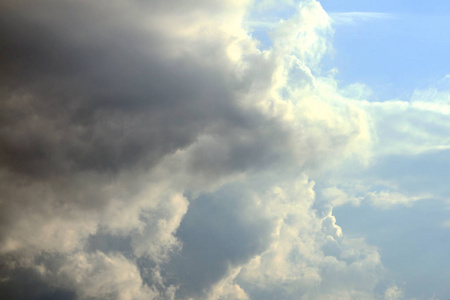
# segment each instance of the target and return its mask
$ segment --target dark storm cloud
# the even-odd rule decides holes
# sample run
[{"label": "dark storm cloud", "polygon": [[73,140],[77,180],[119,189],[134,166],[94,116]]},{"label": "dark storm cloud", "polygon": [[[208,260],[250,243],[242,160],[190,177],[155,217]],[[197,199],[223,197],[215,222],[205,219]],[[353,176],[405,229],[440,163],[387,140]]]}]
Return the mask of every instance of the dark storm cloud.
[{"label": "dark storm cloud", "polygon": [[[226,174],[257,168],[281,157],[282,148],[265,147],[272,142],[264,137],[270,136],[282,141],[286,136],[283,129],[267,125],[259,112],[245,109],[238,104],[238,96],[248,91],[253,78],[238,79],[225,51],[226,42],[220,38],[209,40],[191,38],[184,40],[176,37],[178,28],[171,28],[164,24],[150,24],[166,15],[176,15],[180,3],[174,2],[103,1],[92,3],[70,1],[16,2],[9,1],[1,3],[0,14],[0,96],[0,159],[3,182],[0,189],[3,193],[0,236],[7,250],[36,242],[42,249],[56,247],[57,242],[44,239],[49,234],[74,230],[74,238],[63,237],[76,248],[77,239],[85,240],[83,259],[108,271],[104,256],[98,256],[99,251],[122,262],[121,253],[130,259],[134,259],[130,236],[96,232],[96,216],[104,213],[117,195],[104,191],[106,187],[116,183],[116,175],[124,171],[133,173],[135,169],[148,169],[160,162],[163,157],[189,146],[203,133],[217,134],[216,144],[207,145],[188,159],[188,169],[211,180]],[[10,297],[38,297],[70,298],[73,294],[46,284],[59,270],[45,265],[46,274],[40,274],[35,269],[27,267],[17,269],[8,264],[9,260],[5,255],[2,260],[6,266],[2,290],[9,296],[20,290],[35,286],[33,295],[19,295]],[[201,271],[195,271],[197,279],[182,276],[187,282],[184,288],[192,293],[196,288],[207,288],[223,275],[227,268],[227,260],[235,263],[243,261],[262,248],[256,244],[250,249],[233,249],[219,257],[211,257],[208,263],[212,267],[216,258],[219,262],[207,279]],[[194,252],[198,238],[192,230],[207,224],[190,222],[184,232],[186,247],[182,255],[186,255],[187,267],[194,268],[199,259]],[[235,236],[240,244],[252,236],[241,225],[244,234]],[[220,4],[214,3],[201,9],[220,12]],[[73,257],[63,255],[61,268],[72,263]],[[138,193],[124,186],[123,195]],[[212,247],[219,247],[226,237],[218,235],[220,242]],[[270,69],[261,73],[270,81]],[[235,215],[232,209],[228,216],[232,222]],[[23,237],[22,242],[5,242]],[[205,207],[214,213],[215,206]],[[58,228],[69,221],[67,228]],[[87,215],[91,223],[82,220]],[[66,247],[64,240],[59,247]]]},{"label": "dark storm cloud", "polygon": [[[76,299],[76,295],[74,291],[56,286],[46,281],[36,269],[28,267],[21,267],[20,262],[17,258],[10,256],[7,257],[3,256],[0,259],[0,294],[3,299],[15,299],[19,300],[34,299],[46,300],[49,299],[72,300]],[[36,258],[37,263],[41,263],[45,261],[51,264],[57,264],[59,260],[55,257],[48,259],[49,254],[44,254]],[[16,268],[12,269],[5,264],[17,264]]]},{"label": "dark storm cloud", "polygon": [[[27,9],[18,5],[6,5],[2,11],[1,41],[2,113],[1,149],[0,158],[3,165],[12,171],[29,175],[40,176],[83,170],[114,171],[140,163],[151,166],[163,156],[191,143],[206,124],[224,119],[224,124],[230,121],[239,123],[243,118],[234,106],[232,93],[228,85],[233,78],[219,66],[207,66],[200,61],[200,57],[186,56],[173,59],[164,55],[169,46],[163,36],[164,31],[144,30],[137,27],[143,23],[142,18],[120,10],[125,4],[117,1],[108,5],[45,1],[44,4],[32,4]],[[140,7],[139,3],[131,2],[130,6]],[[211,52],[209,56],[218,55]],[[150,9],[148,4],[143,8]]]}]

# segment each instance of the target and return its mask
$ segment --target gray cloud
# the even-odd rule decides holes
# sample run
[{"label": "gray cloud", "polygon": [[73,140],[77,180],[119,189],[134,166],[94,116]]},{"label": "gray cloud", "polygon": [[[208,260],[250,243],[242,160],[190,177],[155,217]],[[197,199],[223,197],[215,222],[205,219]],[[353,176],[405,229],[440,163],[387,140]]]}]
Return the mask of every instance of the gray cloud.
[{"label": "gray cloud", "polygon": [[[322,280],[335,291],[340,289],[328,272],[350,272],[360,262],[363,269],[378,270],[376,254],[363,243],[357,247],[365,256],[348,259],[332,215],[317,216],[311,208],[315,198],[311,183],[300,173],[316,171],[359,150],[359,143],[368,139],[364,113],[335,92],[332,86],[316,80],[306,63],[316,63],[327,49],[328,18],[317,2],[306,0],[293,20],[281,26],[272,51],[260,52],[255,42],[240,26],[248,3],[232,1],[98,1],[94,3],[46,0],[39,3],[6,1],[0,4],[0,94],[2,98],[0,105],[0,241],[1,267],[0,287],[10,299],[185,299],[189,297],[208,299],[260,297],[277,293],[290,300],[301,294],[314,296],[321,293],[309,283]],[[351,286],[360,295],[370,293],[378,278],[367,277],[362,290]],[[271,267],[275,270],[268,278],[266,289],[257,273],[266,274]],[[293,47],[296,35],[303,37],[304,47]],[[300,188],[277,187],[285,181]],[[303,268],[314,271],[309,279]],[[292,277],[286,280],[283,270]],[[258,258],[263,265],[254,266]]]},{"label": "gray cloud", "polygon": [[[132,2],[133,10],[121,2],[88,5],[72,2],[64,2],[56,4],[50,0],[32,9],[24,9],[18,4],[3,10],[2,43],[2,69],[4,80],[2,117],[9,126],[2,131],[2,163],[10,170],[30,175],[40,176],[86,170],[101,171],[115,171],[144,162],[150,166],[160,160],[162,156],[189,145],[206,125],[212,122],[239,122],[243,118],[237,110],[229,83],[235,75],[224,71],[227,64],[205,65],[202,61],[201,53],[185,54],[173,58],[165,53],[172,51],[170,38],[164,37],[165,31],[155,28],[144,30],[145,21],[142,14],[136,13],[136,9],[150,9],[147,5]],[[208,53],[211,59],[221,59],[220,46],[215,40],[199,46],[194,40],[192,48]]]},{"label": "gray cloud", "polygon": [[18,266],[12,269],[6,264],[19,263],[12,257],[2,257],[1,260],[0,274],[1,278],[0,287],[0,293],[4,299],[63,299],[65,300],[76,299],[76,295],[74,291],[55,286],[45,280],[38,271],[33,268],[22,267]]}]

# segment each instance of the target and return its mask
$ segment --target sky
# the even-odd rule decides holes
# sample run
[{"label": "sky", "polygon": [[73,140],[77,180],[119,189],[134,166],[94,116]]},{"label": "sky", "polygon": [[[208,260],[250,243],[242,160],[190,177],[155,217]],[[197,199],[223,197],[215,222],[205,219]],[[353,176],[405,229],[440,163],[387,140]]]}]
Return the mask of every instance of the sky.
[{"label": "sky", "polygon": [[204,1],[180,0],[18,1],[8,0],[0,2],[0,271],[0,295],[5,299],[124,299],[202,299],[401,300],[447,300],[450,296],[450,190],[448,186],[450,163],[450,72],[449,53],[450,4],[445,1],[376,1],[308,0],[258,1],[214,0]]},{"label": "sky", "polygon": [[446,51],[450,46],[450,42],[445,37],[445,33],[450,27],[450,22],[448,17],[450,10],[449,4],[444,1],[376,1],[322,1],[321,4],[331,17],[335,17],[335,34],[334,38],[335,56],[334,65],[342,75],[337,77],[345,84],[360,82],[368,84],[375,92],[378,101],[408,96],[411,91],[419,88],[423,89],[437,84],[437,82],[448,74],[447,64],[441,62],[446,55]]}]

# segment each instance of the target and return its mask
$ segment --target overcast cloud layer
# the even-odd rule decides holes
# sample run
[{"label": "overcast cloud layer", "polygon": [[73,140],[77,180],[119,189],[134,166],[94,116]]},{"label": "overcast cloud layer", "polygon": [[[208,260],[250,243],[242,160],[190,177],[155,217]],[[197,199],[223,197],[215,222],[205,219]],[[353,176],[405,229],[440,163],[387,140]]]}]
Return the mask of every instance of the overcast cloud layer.
[{"label": "overcast cloud layer", "polygon": [[[436,99],[446,98],[433,104],[422,101],[429,91],[418,91],[411,102],[393,101],[379,104],[361,99],[363,85],[339,89],[331,73],[322,72],[319,61],[331,50],[332,21],[316,0],[301,1],[294,16],[272,27],[272,46],[263,52],[244,21],[250,9],[272,9],[269,0],[256,5],[245,1],[105,1],[4,1],[0,5],[0,178],[0,295],[6,299],[401,299],[404,293],[382,264],[378,249],[361,238],[348,238],[336,223],[332,207],[364,201],[381,208],[408,204],[431,195],[425,187],[409,194],[400,182],[391,183],[377,168],[399,153],[420,154],[446,149],[442,136],[412,130],[425,111],[443,130],[448,128],[448,95],[434,91]],[[362,177],[344,171],[349,162],[365,170]],[[383,120],[401,118],[393,128]],[[382,157],[380,164],[368,167],[375,157]],[[353,185],[342,179],[342,174],[356,180]],[[410,137],[401,144],[396,134]],[[383,182],[372,179],[370,174],[384,178]],[[433,194],[444,198],[445,190]]]}]

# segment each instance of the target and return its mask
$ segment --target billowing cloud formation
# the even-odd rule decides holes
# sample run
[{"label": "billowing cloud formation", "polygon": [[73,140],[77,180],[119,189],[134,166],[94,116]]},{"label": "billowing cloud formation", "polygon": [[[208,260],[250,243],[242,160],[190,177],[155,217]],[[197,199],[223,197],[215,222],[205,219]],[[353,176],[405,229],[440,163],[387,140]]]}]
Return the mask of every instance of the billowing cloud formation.
[{"label": "billowing cloud formation", "polygon": [[380,279],[384,271],[377,251],[362,240],[345,238],[329,206],[315,202],[314,182],[307,178],[350,156],[366,157],[370,138],[370,129],[364,111],[339,93],[330,80],[318,77],[320,59],[328,50],[328,38],[331,33],[330,20],[317,1],[302,1],[295,16],[277,26],[273,33],[273,47],[266,51],[258,50],[258,44],[241,25],[251,4],[244,1],[107,1],[86,2],[45,0],[41,1],[3,1],[0,8],[1,65],[0,174],[1,178],[0,227],[0,293],[11,299],[377,299],[385,294],[390,299],[400,291]]}]

